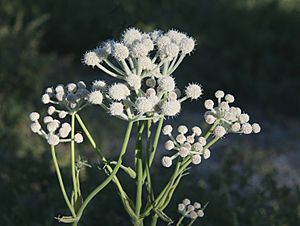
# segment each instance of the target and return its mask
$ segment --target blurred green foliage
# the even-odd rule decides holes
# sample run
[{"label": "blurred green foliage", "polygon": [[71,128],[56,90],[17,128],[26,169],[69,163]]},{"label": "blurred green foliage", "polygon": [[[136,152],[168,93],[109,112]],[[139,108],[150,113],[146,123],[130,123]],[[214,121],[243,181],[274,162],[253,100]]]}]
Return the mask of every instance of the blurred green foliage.
[{"label": "blurred green foliage", "polygon": [[[65,211],[63,201],[59,192],[49,153],[41,140],[29,131],[27,116],[31,110],[41,107],[37,104],[40,95],[46,86],[73,79],[79,75],[70,73],[79,71],[86,75],[85,80],[91,80],[91,69],[79,65],[79,58],[85,50],[96,46],[99,42],[108,38],[117,37],[126,27],[136,26],[144,30],[176,28],[194,36],[198,41],[197,50],[191,58],[187,58],[177,73],[178,83],[186,83],[186,79],[203,83],[206,93],[221,87],[228,91],[238,94],[240,101],[262,106],[265,111],[289,114],[299,114],[300,106],[294,106],[293,111],[279,106],[300,95],[300,43],[300,3],[296,0],[189,0],[153,0],[149,1],[127,0],[94,1],[64,0],[0,0],[0,181],[0,219],[1,225],[8,226],[22,225],[35,226],[57,225],[52,217]],[[299,225],[299,190],[279,186],[276,181],[276,172],[264,176],[258,188],[249,190],[250,179],[259,173],[249,164],[238,162],[239,156],[234,151],[224,159],[222,166],[215,172],[200,179],[196,176],[179,190],[175,200],[169,210],[174,213],[177,204],[189,190],[191,198],[201,201],[211,201],[206,217],[200,222],[206,225],[271,225],[290,226]],[[93,207],[89,209],[82,225],[99,225],[100,220],[104,225],[128,225],[128,220],[116,197],[110,195],[112,187],[108,187],[101,196],[95,199]],[[88,179],[106,175],[95,166],[86,172],[85,190],[95,186],[97,181]],[[160,183],[167,177],[159,173],[156,182]],[[88,118],[94,118],[94,112],[89,112]],[[65,61],[69,56],[74,61]],[[195,190],[195,180],[199,182]],[[98,119],[104,115],[96,115]],[[96,123],[93,129],[98,128]],[[65,167],[64,172],[69,169]],[[159,166],[156,170],[160,172]]]}]

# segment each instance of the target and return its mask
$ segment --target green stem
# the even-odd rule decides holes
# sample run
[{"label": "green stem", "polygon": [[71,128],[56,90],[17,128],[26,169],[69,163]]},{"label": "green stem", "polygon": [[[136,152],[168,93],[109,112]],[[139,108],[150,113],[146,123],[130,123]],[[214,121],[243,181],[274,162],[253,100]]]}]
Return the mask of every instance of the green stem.
[{"label": "green stem", "polygon": [[51,149],[51,151],[54,164],[55,168],[59,183],[61,190],[62,193],[66,203],[69,209],[72,214],[73,217],[76,217],[76,214],[70,201],[69,200],[68,196],[66,192],[63,180],[61,174],[59,166],[57,160],[55,150],[55,148],[52,144]]},{"label": "green stem", "polygon": [[191,226],[195,221],[195,220],[196,219],[192,220],[191,221],[187,226]]},{"label": "green stem", "polygon": [[158,215],[156,214],[152,217],[151,226],[156,226],[157,224],[158,219]]},{"label": "green stem", "polygon": [[180,226],[182,222],[184,219],[184,215],[182,216],[181,217],[177,223],[176,226]]},{"label": "green stem", "polygon": [[205,135],[205,137],[204,135],[205,139],[207,139],[217,126],[219,124],[220,120],[221,119],[217,119],[214,124],[213,124],[209,130]]},{"label": "green stem", "polygon": [[75,133],[75,114],[77,113],[72,113],[71,118],[71,152],[71,169],[74,193],[74,205],[77,201],[78,197],[77,182],[76,178],[75,161],[75,139],[74,141]]},{"label": "green stem", "polygon": [[107,185],[114,177],[118,171],[122,163],[123,158],[126,152],[126,151],[130,137],[133,124],[134,123],[130,121],[127,128],[123,143],[119,157],[119,158],[116,165],[110,175],[96,188],[91,192],[83,203],[78,212],[78,216],[79,218],[81,217],[84,210],[90,201]]},{"label": "green stem", "polygon": [[[153,121],[149,120],[147,122],[147,139],[146,156],[146,168],[144,173],[146,174],[147,182],[148,200],[149,201],[153,200],[154,198],[153,190],[152,185],[150,171],[150,164],[149,160],[150,156],[151,134],[151,130],[152,122]],[[143,183],[144,181],[144,174],[143,176]]]}]

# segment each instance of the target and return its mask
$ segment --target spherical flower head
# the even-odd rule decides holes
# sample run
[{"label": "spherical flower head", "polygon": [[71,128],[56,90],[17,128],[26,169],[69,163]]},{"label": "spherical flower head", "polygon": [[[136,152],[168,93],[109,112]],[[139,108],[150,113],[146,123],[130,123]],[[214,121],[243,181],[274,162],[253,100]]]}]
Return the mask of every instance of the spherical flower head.
[{"label": "spherical flower head", "polygon": [[180,49],[182,53],[183,54],[188,54],[192,52],[195,46],[195,40],[192,38],[183,38],[181,41],[179,47],[180,45]]},{"label": "spherical flower head", "polygon": [[197,165],[201,163],[201,156],[198,154],[196,154],[192,156],[192,163],[195,165]]},{"label": "spherical flower head", "polygon": [[58,101],[63,101],[65,94],[62,92],[58,92],[58,94],[57,92],[55,96]]},{"label": "spherical flower head", "polygon": [[71,125],[69,123],[65,122],[66,123],[63,123],[61,127],[64,128],[70,132],[71,130]]},{"label": "spherical flower head", "polygon": [[197,126],[195,126],[192,128],[192,132],[197,136],[200,136],[202,134],[202,130]]},{"label": "spherical flower head", "polygon": [[181,147],[179,150],[179,154],[182,158],[187,157],[189,153],[189,149],[185,147]]},{"label": "spherical flower head", "polygon": [[182,203],[186,206],[187,206],[191,204],[191,201],[187,198],[185,198]]},{"label": "spherical flower head", "polygon": [[132,46],[131,51],[131,55],[136,58],[145,57],[147,56],[149,51],[147,47],[142,43],[138,42],[139,43],[136,43]]},{"label": "spherical flower head", "polygon": [[60,124],[61,123],[57,120],[54,120],[50,122],[47,124],[47,129],[49,132],[53,132],[57,130],[59,128]]},{"label": "spherical flower head", "polygon": [[259,133],[261,130],[261,128],[259,124],[258,123],[254,123],[253,125],[252,123],[252,129],[254,133]]},{"label": "spherical flower head", "polygon": [[180,125],[177,130],[178,130],[178,132],[182,134],[186,134],[188,132],[188,128],[184,125]]},{"label": "spherical flower head", "polygon": [[169,43],[171,44],[167,44],[164,48],[164,53],[168,58],[172,59],[176,57],[179,53],[179,47],[174,43]]},{"label": "spherical flower head", "polygon": [[146,91],[147,98],[148,97],[152,97],[156,96],[156,92],[155,89],[151,88],[148,88]]},{"label": "spherical flower head", "polygon": [[67,127],[63,127],[63,125],[59,130],[59,135],[61,138],[65,138],[69,135],[70,131]]},{"label": "spherical flower head", "polygon": [[193,99],[197,99],[203,94],[201,86],[196,84],[190,84],[186,87],[185,92],[186,96],[189,98]]},{"label": "spherical flower head", "polygon": [[31,123],[30,127],[31,127],[32,132],[37,133],[41,130],[41,126],[39,122],[37,121],[33,121],[35,122]]},{"label": "spherical flower head", "polygon": [[109,108],[110,114],[113,116],[119,116],[123,114],[124,107],[123,104],[122,104],[118,102],[115,102],[111,104]]},{"label": "spherical flower head", "polygon": [[198,210],[197,213],[198,217],[203,217],[204,215],[204,211],[202,210]]},{"label": "spherical flower head", "polygon": [[92,90],[98,90],[102,91],[106,89],[106,82],[101,80],[95,80],[92,85]]},{"label": "spherical flower head", "polygon": [[46,94],[53,95],[54,93],[54,89],[52,87],[48,87],[45,91]]},{"label": "spherical flower head", "polygon": [[191,136],[187,136],[186,140],[189,144],[193,144],[195,140],[194,137],[195,136],[189,135]]},{"label": "spherical flower head", "polygon": [[250,118],[248,114],[244,113],[242,114],[240,114],[239,119],[242,124],[245,123],[247,123],[248,122]]},{"label": "spherical flower head", "polygon": [[182,134],[180,134],[176,136],[176,140],[179,144],[183,144],[186,140],[186,137]]},{"label": "spherical flower head", "polygon": [[189,212],[195,210],[195,207],[192,205],[188,205],[187,208],[188,213]]},{"label": "spherical flower head", "polygon": [[171,135],[173,128],[171,125],[166,125],[164,126],[162,131],[164,135]]},{"label": "spherical flower head", "polygon": [[86,65],[94,67],[95,66],[99,64],[100,62],[100,60],[97,54],[93,51],[89,51],[85,53],[82,60],[82,63],[86,64]]},{"label": "spherical flower head", "polygon": [[216,120],[216,119],[213,115],[207,114],[209,115],[205,115],[205,119],[206,123],[211,124],[213,124]]},{"label": "spherical flower head", "polygon": [[78,143],[82,143],[83,141],[83,137],[80,133],[76,133],[78,134],[75,134],[74,139],[75,142]]},{"label": "spherical flower head", "polygon": [[209,110],[213,109],[214,105],[214,103],[211,99],[207,99],[206,101],[205,99],[204,106],[205,108]]},{"label": "spherical flower head", "polygon": [[214,130],[214,135],[219,138],[223,137],[226,133],[226,131],[224,127],[222,126],[217,126]]},{"label": "spherical flower head", "polygon": [[203,145],[201,143],[197,142],[193,144],[193,149],[198,152],[201,152],[203,149]]},{"label": "spherical flower head", "polygon": [[60,111],[58,115],[59,115],[59,118],[63,118],[62,119],[66,117],[68,114],[68,112],[64,111]]},{"label": "spherical flower head", "polygon": [[173,78],[169,76],[165,76],[161,78],[158,81],[159,89],[163,92],[170,92],[174,90],[175,88],[175,82],[174,78]]},{"label": "spherical flower head", "polygon": [[241,128],[241,127],[240,123],[236,122],[232,124],[231,127],[232,132],[239,132]]},{"label": "spherical flower head", "polygon": [[172,150],[175,146],[173,141],[172,140],[168,140],[165,144],[164,146],[166,150]]},{"label": "spherical flower head", "polygon": [[130,91],[127,86],[121,83],[117,83],[113,85],[109,88],[109,94],[112,99],[120,101],[121,100],[127,99],[125,98],[130,95]]},{"label": "spherical flower head", "polygon": [[50,134],[47,139],[47,142],[51,145],[55,146],[58,145],[60,140],[58,136],[54,134]]},{"label": "spherical flower head", "polygon": [[142,114],[147,113],[145,112],[150,112],[152,110],[153,106],[151,100],[147,99],[149,98],[144,97],[140,97],[136,99],[135,106],[138,112]]},{"label": "spherical flower head", "polygon": [[251,125],[248,123],[244,123],[243,125],[242,123],[242,128],[241,128],[243,133],[246,134],[251,134],[253,130]]},{"label": "spherical flower head", "polygon": [[229,102],[222,101],[220,104],[220,109],[223,111],[229,111],[230,107],[228,103]]},{"label": "spherical flower head", "polygon": [[201,204],[197,202],[194,202],[193,207],[194,205],[195,209],[200,209],[201,208]]},{"label": "spherical flower head", "polygon": [[127,82],[129,86],[135,89],[136,90],[140,89],[141,87],[141,77],[137,75],[133,74],[129,75],[128,75],[126,79]]},{"label": "spherical flower head", "polygon": [[50,103],[50,98],[49,94],[45,93],[44,95],[43,93],[41,100],[43,104],[46,104]]},{"label": "spherical flower head", "polygon": [[165,46],[171,43],[171,39],[167,36],[164,35],[159,37],[158,38],[156,42],[157,47],[158,45],[159,50],[163,50]]},{"label": "spherical flower head", "polygon": [[146,85],[149,87],[155,87],[156,83],[155,79],[151,78],[150,78],[146,80]]},{"label": "spherical flower head", "polygon": [[120,43],[114,43],[113,45],[112,54],[115,59],[119,61],[125,60],[129,56],[129,52],[128,48],[124,45]]},{"label": "spherical flower head", "polygon": [[198,141],[202,146],[205,146],[207,142],[205,137],[200,137],[199,136]]},{"label": "spherical flower head", "polygon": [[228,93],[225,97],[225,100],[229,103],[233,103],[235,99],[233,95],[229,94]]},{"label": "spherical flower head", "polygon": [[43,118],[43,122],[46,124],[47,124],[52,121],[53,121],[53,118],[50,116],[46,116]]},{"label": "spherical flower head", "polygon": [[92,104],[99,105],[101,105],[103,100],[103,96],[101,92],[97,90],[96,91],[92,91],[89,95],[88,101]]},{"label": "spherical flower head", "polygon": [[140,40],[142,38],[142,34],[138,29],[134,28],[130,28],[126,30],[125,30],[123,34],[123,40],[124,44],[128,46],[132,45],[135,41]]},{"label": "spherical flower head", "polygon": [[30,113],[29,117],[32,122],[33,120],[33,122],[38,120],[40,117],[39,113],[35,112],[31,112],[33,113]]},{"label": "spherical flower head", "polygon": [[51,115],[55,112],[56,112],[56,108],[53,106],[49,106],[48,109],[48,114]]},{"label": "spherical flower head", "polygon": [[140,57],[138,60],[138,62],[140,66],[143,70],[151,70],[153,66],[153,64],[150,58],[145,56],[144,57]]},{"label": "spherical flower head", "polygon": [[158,38],[162,36],[163,32],[160,30],[155,30],[151,32],[150,35],[151,39],[156,42],[158,39]]},{"label": "spherical flower head", "polygon": [[211,153],[209,149],[205,149],[203,152],[203,157],[204,159],[208,159],[210,157]]},{"label": "spherical flower head", "polygon": [[161,109],[163,114],[167,116],[176,116],[181,110],[181,104],[180,102],[176,100],[171,100],[173,101],[165,101],[162,106]]},{"label": "spherical flower head", "polygon": [[167,168],[171,167],[172,163],[172,158],[168,157],[169,156],[164,156],[162,159],[162,165]]},{"label": "spherical flower head", "polygon": [[182,213],[185,212],[186,206],[182,203],[178,204],[178,208],[177,206],[178,212]]},{"label": "spherical flower head", "polygon": [[215,97],[219,99],[219,98],[223,98],[225,94],[224,95],[224,91],[220,90],[219,90],[215,92]]},{"label": "spherical flower head", "polygon": [[99,47],[95,49],[94,50],[94,51],[98,57],[99,59],[99,61],[100,63],[108,57],[108,53],[107,53],[105,48]]},{"label": "spherical flower head", "polygon": [[171,40],[173,42],[177,44],[178,45],[179,45],[183,38],[187,38],[185,34],[182,33],[172,29],[173,30],[169,30],[166,34],[166,36],[168,36]]},{"label": "spherical flower head", "polygon": [[148,52],[153,50],[154,49],[154,45],[153,41],[149,38],[146,38],[142,40],[142,44],[147,48]]},{"label": "spherical flower head", "polygon": [[172,91],[170,93],[169,91],[168,98],[170,100],[177,100],[177,96],[176,92]]}]

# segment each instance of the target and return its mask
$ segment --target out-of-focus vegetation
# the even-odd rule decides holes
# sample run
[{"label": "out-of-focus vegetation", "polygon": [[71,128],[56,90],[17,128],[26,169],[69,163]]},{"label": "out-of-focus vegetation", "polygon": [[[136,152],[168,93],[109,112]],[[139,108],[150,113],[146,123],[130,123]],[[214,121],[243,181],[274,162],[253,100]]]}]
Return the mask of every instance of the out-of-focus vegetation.
[{"label": "out-of-focus vegetation", "polygon": [[[49,153],[41,140],[29,132],[27,114],[34,109],[40,108],[39,97],[46,86],[81,78],[76,71],[83,73],[82,79],[92,81],[91,69],[79,65],[81,54],[102,40],[116,36],[128,26],[136,26],[144,30],[176,28],[194,36],[198,41],[197,50],[191,57],[187,58],[177,73],[177,79],[180,84],[195,80],[204,85],[205,91],[209,92],[221,87],[237,95],[240,101],[264,108],[264,114],[271,112],[286,115],[299,115],[300,105],[294,104],[293,109],[285,107],[285,103],[300,95],[300,3],[296,0],[222,0],[218,1],[192,0],[133,1],[125,0],[96,1],[62,0],[0,0],[0,182],[0,221],[3,226],[27,225],[32,226],[57,225],[52,217],[65,211],[63,201],[59,192]],[[258,172],[251,167],[252,163],[244,164],[237,155],[229,155],[224,160],[222,166],[209,176],[204,176],[205,180],[190,177],[192,182],[179,189],[176,201],[180,201],[188,190],[192,199],[203,198],[210,202],[207,215],[200,224],[207,225],[271,225],[292,226],[299,225],[300,208],[299,203],[299,190],[278,186],[275,172],[262,177],[260,185],[254,189],[249,184]],[[118,199],[110,196],[112,188],[108,188],[94,202],[99,204],[89,208],[84,225],[123,225],[127,225],[127,218],[120,208]],[[88,189],[98,181],[89,178],[105,174],[95,167],[87,172],[84,186]],[[169,212],[174,212],[176,208],[175,200]],[[157,177],[157,183],[164,179]],[[199,182],[195,189],[195,180]]]}]

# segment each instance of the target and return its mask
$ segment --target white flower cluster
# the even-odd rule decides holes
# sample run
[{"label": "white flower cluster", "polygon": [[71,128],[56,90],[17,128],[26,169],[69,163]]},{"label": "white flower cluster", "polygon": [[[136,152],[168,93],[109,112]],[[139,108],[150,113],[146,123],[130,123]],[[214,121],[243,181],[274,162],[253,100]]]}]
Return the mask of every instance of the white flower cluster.
[{"label": "white flower cluster", "polygon": [[182,203],[178,204],[178,212],[184,216],[188,218],[190,218],[194,220],[200,217],[200,218],[204,216],[204,209],[200,203],[198,202],[194,202],[192,205],[190,200],[186,198],[186,199],[183,200]]},{"label": "white flower cluster", "polygon": [[[66,122],[62,123],[58,120],[48,115],[43,118],[43,122],[46,126],[46,130],[43,129],[39,121],[40,117],[40,114],[36,112],[31,112],[33,113],[30,113],[29,117],[31,121],[31,130],[35,133],[36,133],[46,139],[49,145],[51,145],[55,146],[63,142],[71,142],[71,138],[67,138],[70,134],[71,130],[71,126],[70,124]],[[76,133],[74,137],[74,141],[77,143],[82,143],[83,141],[83,137],[80,133]]]},{"label": "white flower cluster", "polygon": [[76,84],[74,83],[70,83],[66,85],[59,84],[55,88],[51,87],[47,88],[41,99],[43,104],[49,104],[58,105],[65,110],[59,110],[52,106],[51,105],[48,109],[49,116],[56,112],[58,113],[60,118],[65,118],[69,112],[76,111],[80,110],[88,104],[101,105],[103,100],[103,96],[101,91],[105,88],[105,82],[104,84],[99,81],[95,82],[92,87],[91,91],[88,90],[86,85],[82,80]]},{"label": "white flower cluster", "polygon": [[86,65],[99,68],[111,76],[118,78],[129,79],[128,76],[133,75],[137,75],[142,78],[155,76],[160,77],[163,75],[170,75],[175,71],[186,55],[190,54],[194,50],[195,44],[195,40],[183,33],[175,30],[170,30],[165,33],[159,30],[147,33],[144,33],[135,28],[129,28],[123,32],[121,40],[117,41],[113,40],[109,40],[104,42],[98,47],[93,50],[87,51],[84,55],[82,61]]},{"label": "white flower cluster", "polygon": [[207,110],[204,116],[206,123],[213,124],[217,122],[218,126],[215,127],[214,131],[214,135],[219,138],[223,137],[227,133],[240,133],[244,134],[259,133],[261,130],[260,124],[256,123],[250,124],[249,121],[250,118],[248,114],[242,112],[242,110],[238,107],[230,106],[235,100],[234,96],[230,94],[225,94],[223,91],[219,90],[215,92],[215,96],[217,100],[217,107],[212,99],[208,99],[204,101],[204,106]]},{"label": "white flower cluster", "polygon": [[163,129],[163,134],[169,136],[169,140],[165,142],[165,149],[169,151],[175,151],[176,153],[170,157],[165,155],[162,159],[162,165],[165,167],[171,167],[173,160],[179,157],[185,158],[190,156],[193,164],[197,165],[201,163],[202,157],[207,160],[210,156],[210,150],[205,147],[206,143],[206,139],[202,136],[201,137],[202,132],[200,128],[196,126],[192,128],[192,132],[187,136],[188,128],[184,125],[180,125],[177,129],[179,134],[174,138],[172,134],[173,127],[170,125],[166,125]]}]

